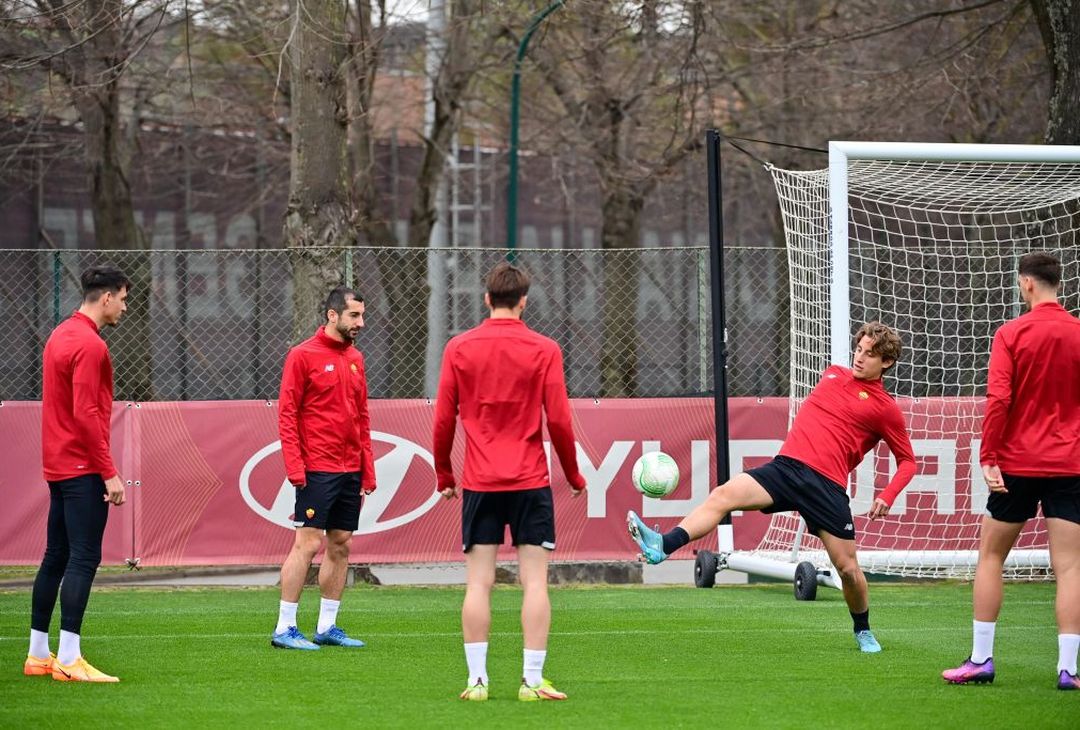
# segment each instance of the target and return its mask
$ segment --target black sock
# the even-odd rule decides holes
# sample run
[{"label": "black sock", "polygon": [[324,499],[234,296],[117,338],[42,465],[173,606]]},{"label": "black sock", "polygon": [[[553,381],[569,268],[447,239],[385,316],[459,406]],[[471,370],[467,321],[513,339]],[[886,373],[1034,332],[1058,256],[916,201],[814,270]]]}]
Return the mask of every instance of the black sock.
[{"label": "black sock", "polygon": [[870,629],[869,622],[869,608],[865,611],[860,613],[850,612],[854,625],[854,632],[867,631]]},{"label": "black sock", "polygon": [[682,528],[677,526],[662,536],[663,542],[663,552],[668,556],[678,549],[688,544],[690,540],[688,533]]}]

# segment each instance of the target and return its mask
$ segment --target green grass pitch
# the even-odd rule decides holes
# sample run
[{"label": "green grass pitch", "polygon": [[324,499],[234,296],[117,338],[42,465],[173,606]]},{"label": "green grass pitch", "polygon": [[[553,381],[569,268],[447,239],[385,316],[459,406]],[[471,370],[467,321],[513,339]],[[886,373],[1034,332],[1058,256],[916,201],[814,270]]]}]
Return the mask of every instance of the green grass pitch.
[{"label": "green grass pitch", "polygon": [[[877,656],[858,653],[840,592],[822,588],[816,602],[795,602],[789,586],[773,584],[715,588],[585,587],[552,589],[553,625],[545,674],[571,697],[568,702],[520,703],[515,699],[521,673],[520,589],[499,586],[494,593],[490,661],[491,701],[469,704],[456,699],[466,680],[459,625],[462,588],[362,587],[346,590],[338,623],[369,643],[365,649],[300,652],[271,649],[268,638],[276,618],[278,594],[272,589],[155,589],[99,588],[91,597],[82,647],[90,662],[122,678],[120,685],[77,685],[21,675],[28,634],[29,592],[0,592],[0,728],[193,727],[490,727],[494,728],[837,727],[995,728],[1079,727],[1080,694],[1055,690],[1056,637],[1052,584],[1009,584],[996,647],[998,676],[994,686],[945,686],[938,673],[964,659],[970,647],[970,584],[935,583],[871,585],[872,623],[885,651]],[[300,627],[310,635],[317,615],[318,593],[309,588],[301,601]],[[56,648],[58,619],[53,619],[52,648]]]}]

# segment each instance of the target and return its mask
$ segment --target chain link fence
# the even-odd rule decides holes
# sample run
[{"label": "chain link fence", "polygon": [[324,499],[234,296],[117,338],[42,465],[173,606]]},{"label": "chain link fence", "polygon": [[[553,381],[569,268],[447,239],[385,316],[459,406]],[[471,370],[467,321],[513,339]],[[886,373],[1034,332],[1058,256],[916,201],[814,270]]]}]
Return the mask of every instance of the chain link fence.
[{"label": "chain link fence", "polygon": [[[118,400],[276,399],[282,363],[288,346],[320,325],[322,291],[296,292],[300,269],[315,259],[331,285],[348,281],[362,294],[367,306],[366,325],[357,342],[366,358],[372,398],[433,397],[443,348],[448,338],[478,324],[486,315],[483,304],[484,274],[509,255],[533,277],[525,319],[533,329],[558,341],[564,350],[568,388],[572,397],[667,397],[711,394],[713,386],[708,249],[700,247],[596,250],[419,249],[357,246],[349,249],[114,251],[82,250],[0,250],[0,335],[9,351],[0,362],[0,400],[40,399],[42,349],[51,329],[79,306],[79,273],[86,267],[109,262],[125,271],[134,282],[125,319],[104,333],[114,358]],[[729,389],[731,395],[786,396],[788,385],[788,283],[783,248],[730,248],[726,253]],[[295,314],[298,300],[305,311]]]}]

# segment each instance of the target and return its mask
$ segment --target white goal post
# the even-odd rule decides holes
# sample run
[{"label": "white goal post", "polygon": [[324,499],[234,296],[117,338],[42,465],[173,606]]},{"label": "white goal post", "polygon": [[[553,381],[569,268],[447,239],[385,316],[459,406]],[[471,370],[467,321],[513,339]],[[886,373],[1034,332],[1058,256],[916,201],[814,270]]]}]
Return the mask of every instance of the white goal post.
[{"label": "white goal post", "polygon": [[[1054,252],[1064,262],[1062,301],[1071,312],[1080,309],[1080,146],[830,142],[828,169],[802,172],[769,167],[782,210],[788,256],[791,311],[791,418],[830,362],[850,366],[852,336],[862,322],[877,319],[900,330],[905,352],[885,381],[905,415],[920,464],[919,472],[886,519],[869,522],[864,513],[895,467],[883,444],[869,454],[848,486],[855,515],[860,563],[868,571],[908,577],[972,577],[977,558],[978,534],[987,496],[977,459],[988,356],[994,330],[1022,312],[1016,288],[1016,264],[1020,255],[1034,249]],[[818,582],[839,586],[818,539],[807,535],[797,514],[776,514],[756,551],[719,554],[719,566],[777,577],[794,577],[796,562],[809,560],[822,569]],[[1028,523],[1007,563],[1006,577],[1018,579],[1050,578],[1045,526],[1041,515]]]}]

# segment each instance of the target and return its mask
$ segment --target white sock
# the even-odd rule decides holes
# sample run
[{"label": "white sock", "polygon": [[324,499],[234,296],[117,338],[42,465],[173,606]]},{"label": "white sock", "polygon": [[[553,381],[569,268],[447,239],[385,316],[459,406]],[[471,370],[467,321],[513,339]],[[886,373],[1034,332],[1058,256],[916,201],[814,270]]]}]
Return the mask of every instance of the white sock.
[{"label": "white sock", "polygon": [[49,637],[47,632],[31,629],[30,634],[30,638],[29,655],[41,659],[45,659],[50,656]]},{"label": "white sock", "polygon": [[486,687],[488,684],[488,676],[486,666],[486,659],[488,647],[488,642],[475,642],[473,643],[464,643],[464,647],[468,669],[469,676],[467,681],[469,686],[473,684],[478,680],[482,682]]},{"label": "white sock", "polygon": [[976,664],[982,664],[993,656],[993,650],[996,622],[982,622],[974,619],[973,624],[973,646],[971,654],[971,661]]},{"label": "white sock", "polygon": [[322,598],[320,602],[320,611],[317,626],[317,633],[324,633],[334,626],[336,621],[340,600],[335,600]]},{"label": "white sock", "polygon": [[524,649],[523,673],[523,677],[527,685],[533,686],[539,685],[542,681],[543,668],[546,656],[546,650],[534,650]]},{"label": "white sock", "polygon": [[296,626],[297,622],[296,618],[298,606],[298,602],[289,602],[281,600],[279,604],[279,615],[275,633],[281,633],[286,630],[291,626]]},{"label": "white sock", "polygon": [[60,630],[59,646],[56,659],[60,664],[69,665],[73,663],[81,656],[80,639],[80,635],[66,631]]},{"label": "white sock", "polygon": [[1077,673],[1077,661],[1078,649],[1080,649],[1080,634],[1058,634],[1059,652],[1057,672],[1066,671],[1075,676]]}]

